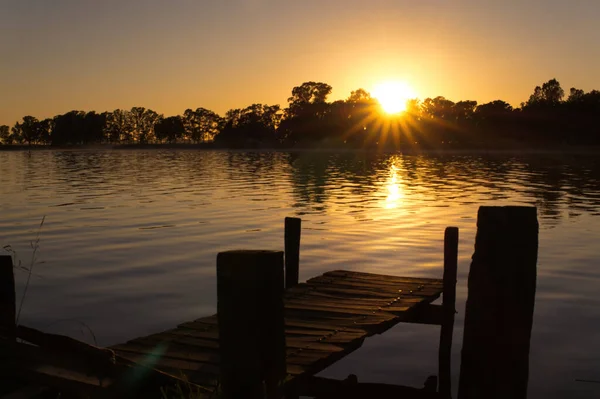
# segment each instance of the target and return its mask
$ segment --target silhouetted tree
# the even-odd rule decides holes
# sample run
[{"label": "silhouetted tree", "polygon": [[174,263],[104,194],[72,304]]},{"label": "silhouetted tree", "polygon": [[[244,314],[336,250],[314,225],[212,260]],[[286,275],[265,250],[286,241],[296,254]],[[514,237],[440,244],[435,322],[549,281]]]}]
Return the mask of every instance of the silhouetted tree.
[{"label": "silhouetted tree", "polygon": [[552,79],[542,85],[542,87],[538,86],[535,87],[534,92],[530,97],[525,106],[539,106],[558,105],[562,100],[564,96],[564,91],[561,87],[560,83],[556,79]]},{"label": "silhouetted tree", "polygon": [[352,90],[350,95],[346,101],[347,103],[358,104],[363,103],[372,104],[377,101],[373,98],[372,98],[370,93],[364,89],[360,88],[358,89],[353,91]]},{"label": "silhouetted tree", "polygon": [[305,82],[293,88],[284,112],[278,105],[254,104],[243,109],[234,109],[227,112],[224,118],[206,108],[187,109],[182,116],[164,118],[154,111],[140,107],[103,113],[74,111],[40,121],[31,116],[26,116],[11,128],[0,126],[0,143],[16,143],[65,145],[98,143],[107,141],[113,143],[134,143],[191,141],[196,143],[216,141],[222,145],[235,147],[283,145],[288,147],[301,146],[336,146],[390,148],[456,146],[554,145],[573,144],[600,144],[600,92],[571,88],[567,100],[563,101],[565,93],[557,79],[551,79],[534,89],[528,100],[516,109],[501,99],[480,105],[474,101],[452,101],[442,96],[427,98],[421,102],[417,99],[408,101],[406,111],[401,114],[388,115],[383,112],[379,103],[364,89],[360,88],[352,91],[347,99],[327,102],[332,89],[330,85],[320,82]]},{"label": "silhouetted tree", "polygon": [[12,137],[10,133],[10,129],[9,126],[5,125],[0,125],[0,142],[3,144],[12,144]]},{"label": "silhouetted tree", "polygon": [[17,122],[12,129],[12,136],[17,143],[27,143],[28,145],[37,144],[45,144],[49,142],[49,137],[52,126],[51,120],[47,119],[40,121],[36,118],[32,116],[24,116],[22,122]]},{"label": "silhouetted tree", "polygon": [[154,140],[155,136],[154,131],[154,125],[163,117],[154,111],[143,107],[133,107],[130,111],[130,118],[134,141],[135,141],[141,144],[145,144]]},{"label": "silhouetted tree", "polygon": [[332,91],[332,87],[326,83],[309,81],[292,89],[292,96],[288,98],[289,105],[285,115],[288,117],[302,116],[307,112],[317,112],[323,109],[327,98]]},{"label": "silhouetted tree", "polygon": [[161,142],[165,141],[169,143],[174,143],[181,139],[185,133],[184,125],[181,116],[172,116],[160,120],[155,126],[155,130],[156,138]]},{"label": "silhouetted tree", "polygon": [[133,127],[131,113],[126,110],[117,109],[109,113],[105,116],[106,122],[104,128],[104,135],[108,141],[112,143],[125,142],[129,142],[133,141]]},{"label": "silhouetted tree", "polygon": [[331,93],[332,87],[324,82],[304,82],[303,84],[292,89],[292,96],[288,98],[288,107],[285,111],[285,117],[280,126],[278,132],[278,136],[279,140],[290,145],[299,142],[313,142],[321,140],[326,137],[323,120],[327,114],[329,106],[326,101],[328,95]]},{"label": "silhouetted tree", "polygon": [[185,134],[189,140],[191,140],[196,143],[212,141],[222,128],[224,121],[217,113],[204,108],[197,108],[195,111],[191,109],[187,109],[184,113],[182,120],[185,128]]},{"label": "silhouetted tree", "polygon": [[82,141],[82,137],[85,127],[84,125],[85,121],[85,112],[81,111],[76,111],[74,110],[62,115],[54,116],[54,128],[52,132],[52,137],[51,144],[54,145],[80,144]]},{"label": "silhouetted tree", "polygon": [[441,121],[445,121],[453,119],[453,108],[455,103],[449,100],[442,96],[438,96],[434,98],[427,98],[423,101],[422,105],[423,113],[425,116],[435,120]]},{"label": "silhouetted tree", "polygon": [[227,111],[225,118],[225,123],[223,129],[215,138],[215,143],[236,146],[254,146],[274,145],[276,138],[276,130],[282,117],[279,105],[253,104],[243,109],[234,109]]},{"label": "silhouetted tree", "polygon": [[460,101],[454,104],[454,111],[453,113],[456,121],[460,124],[467,124],[473,120],[475,110],[477,105],[477,101]]},{"label": "silhouetted tree", "polygon": [[598,143],[600,140],[600,121],[597,116],[600,115],[600,92],[595,90],[587,93],[579,89],[571,88],[569,97],[564,105],[565,110],[562,114],[562,119],[566,120],[566,126],[563,126],[566,141],[579,144],[587,144]]},{"label": "silhouetted tree", "polygon": [[331,132],[328,136],[331,141],[351,146],[360,146],[364,144],[366,139],[370,132],[372,125],[376,124],[376,120],[381,114],[378,101],[372,97],[369,92],[361,88],[351,92],[350,96],[344,101],[335,101],[329,105],[329,110],[323,124],[322,131]]},{"label": "silhouetted tree", "polygon": [[104,138],[104,128],[106,123],[107,113],[97,114],[96,112],[92,111],[85,114],[84,119],[84,129],[81,142],[84,144],[97,143],[101,143]]},{"label": "silhouetted tree", "polygon": [[569,98],[568,96],[567,102],[572,103],[581,103],[584,99],[585,94],[584,90],[573,88],[571,88],[570,91]]},{"label": "silhouetted tree", "polygon": [[474,113],[474,125],[477,129],[477,133],[473,140],[477,142],[489,144],[491,142],[512,139],[515,133],[511,127],[513,124],[513,107],[509,104],[501,100],[497,100],[483,104],[477,106]]}]

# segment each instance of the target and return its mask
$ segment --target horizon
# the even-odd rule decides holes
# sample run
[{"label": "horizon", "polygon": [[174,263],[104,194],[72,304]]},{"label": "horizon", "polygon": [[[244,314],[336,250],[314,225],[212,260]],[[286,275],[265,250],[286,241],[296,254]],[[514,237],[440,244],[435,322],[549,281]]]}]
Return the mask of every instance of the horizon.
[{"label": "horizon", "polygon": [[229,109],[242,108],[254,103],[286,105],[293,87],[307,81],[321,81],[334,87],[328,101],[348,98],[352,90],[362,88],[372,93],[384,81],[406,82],[418,98],[443,96],[453,101],[474,100],[480,104],[499,99],[516,106],[527,100],[535,87],[556,76],[566,91],[572,86],[589,92],[599,80],[600,53],[593,44],[600,36],[593,22],[600,17],[600,4],[584,1],[573,4],[537,0],[524,5],[517,2],[427,1],[417,4],[406,1],[375,1],[368,5],[355,0],[322,4],[311,1],[301,5],[259,0],[209,4],[181,1],[167,4],[156,1],[122,3],[62,0],[51,4],[40,1],[2,1],[0,49],[5,56],[0,66],[1,81],[0,124],[12,125],[27,114],[43,119],[75,110],[104,112],[141,106],[168,116],[181,114],[187,108],[205,107],[222,115]]}]

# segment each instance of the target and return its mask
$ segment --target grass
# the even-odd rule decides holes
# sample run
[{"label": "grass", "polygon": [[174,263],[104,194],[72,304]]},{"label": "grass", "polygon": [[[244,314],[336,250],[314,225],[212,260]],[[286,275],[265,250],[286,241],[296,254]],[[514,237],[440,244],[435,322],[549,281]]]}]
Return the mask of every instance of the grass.
[{"label": "grass", "polygon": [[44,215],[37,230],[35,239],[29,242],[32,249],[32,255],[28,266],[24,266],[18,256],[17,252],[13,249],[11,245],[7,245],[2,248],[11,255],[13,259],[13,267],[27,272],[27,278],[19,304],[15,322],[18,327],[23,307],[33,273],[34,266],[39,263],[45,263],[43,262],[38,262],[37,259],[38,249],[39,251],[40,234],[45,221],[45,217]]}]

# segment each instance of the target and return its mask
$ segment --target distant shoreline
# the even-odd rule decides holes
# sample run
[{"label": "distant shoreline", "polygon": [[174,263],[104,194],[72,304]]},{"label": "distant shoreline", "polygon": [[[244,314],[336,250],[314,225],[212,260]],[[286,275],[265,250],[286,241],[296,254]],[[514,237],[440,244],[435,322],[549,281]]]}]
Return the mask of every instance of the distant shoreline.
[{"label": "distant shoreline", "polygon": [[447,147],[427,148],[411,147],[403,149],[369,148],[316,147],[261,147],[231,148],[207,144],[188,144],[180,143],[178,144],[113,144],[75,145],[61,146],[39,145],[0,145],[0,151],[67,151],[84,150],[88,151],[101,150],[192,150],[215,151],[250,152],[289,152],[312,153],[393,153],[413,155],[418,154],[547,154],[595,154],[600,152],[600,146],[568,146],[526,147],[522,148],[514,147],[493,148],[481,147]]}]

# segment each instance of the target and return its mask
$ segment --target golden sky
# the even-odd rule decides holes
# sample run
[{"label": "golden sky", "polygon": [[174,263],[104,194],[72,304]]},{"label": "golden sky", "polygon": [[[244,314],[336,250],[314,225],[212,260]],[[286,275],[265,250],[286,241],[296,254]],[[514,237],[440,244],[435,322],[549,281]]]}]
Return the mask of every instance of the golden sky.
[{"label": "golden sky", "polygon": [[123,0],[0,0],[0,124],[12,124],[26,114],[44,118],[76,109],[101,111],[142,106],[167,115],[181,114],[186,108],[206,107],[222,114],[229,109],[260,103],[285,105],[293,87],[310,80],[325,82],[333,86],[332,100],[348,97],[350,91],[361,87],[371,91],[382,80],[402,80],[407,82],[420,98],[443,95],[452,100],[475,100],[481,103],[498,99],[506,100],[515,106],[527,99],[535,86],[555,77],[561,82],[565,91],[574,86],[588,91],[600,87],[600,31],[595,24],[600,18],[600,2],[595,0],[468,1],[464,0],[359,0],[284,1],[254,0]]}]

